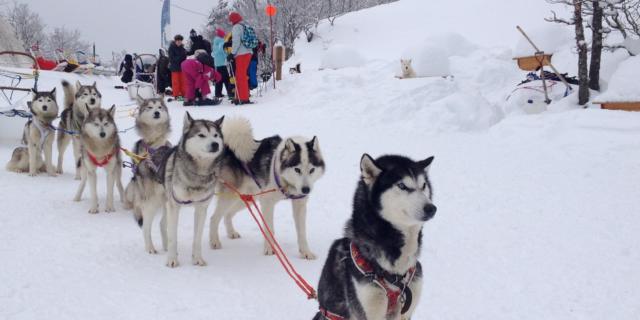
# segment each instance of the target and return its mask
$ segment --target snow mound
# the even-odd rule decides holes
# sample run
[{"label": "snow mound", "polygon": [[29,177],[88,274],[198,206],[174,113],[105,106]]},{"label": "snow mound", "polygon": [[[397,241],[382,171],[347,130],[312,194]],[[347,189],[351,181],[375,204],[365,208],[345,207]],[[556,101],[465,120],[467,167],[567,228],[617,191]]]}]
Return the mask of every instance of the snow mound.
[{"label": "snow mound", "polygon": [[[547,53],[553,53],[557,52],[567,45],[574,45],[575,42],[570,28],[555,24],[550,24],[539,28],[535,28],[530,31],[525,29],[525,31],[537,47],[541,50]],[[534,54],[535,50],[527,40],[522,35],[518,41],[515,48],[514,53],[516,57],[525,56],[530,56]]]},{"label": "snow mound", "polygon": [[618,67],[609,80],[608,88],[606,92],[601,95],[596,97],[593,101],[602,102],[617,102],[636,101],[640,100],[640,83],[637,79],[637,77],[640,72],[640,57],[631,57],[620,63]]},{"label": "snow mound", "polygon": [[479,95],[462,92],[457,92],[433,103],[431,107],[433,110],[426,108],[418,112],[416,116],[428,119],[427,123],[432,122],[436,124],[439,130],[444,131],[472,131],[488,129],[502,119],[502,112],[496,107],[492,105],[485,99]]},{"label": "snow mound", "polygon": [[[411,59],[413,68],[415,70],[417,77],[445,76],[450,74],[450,69],[448,56],[446,51],[437,46],[430,43],[426,43],[419,47],[415,47],[405,50],[401,57],[403,59]],[[398,66],[398,75],[402,74],[400,63]]]},{"label": "snow mound", "polygon": [[334,45],[327,49],[323,56],[321,60],[320,67],[322,69],[339,69],[351,67],[360,67],[365,63],[364,58],[360,52],[353,47],[346,45]]}]

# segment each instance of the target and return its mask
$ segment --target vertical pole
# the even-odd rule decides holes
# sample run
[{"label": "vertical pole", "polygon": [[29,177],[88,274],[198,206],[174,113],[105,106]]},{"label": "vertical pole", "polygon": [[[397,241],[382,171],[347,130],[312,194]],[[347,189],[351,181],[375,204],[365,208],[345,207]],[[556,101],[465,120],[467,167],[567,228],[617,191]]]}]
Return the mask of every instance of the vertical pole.
[{"label": "vertical pole", "polygon": [[273,18],[270,14],[270,40],[271,60],[271,66],[272,72],[273,86],[275,90],[276,88],[276,83],[274,74],[275,70],[275,61],[274,46],[273,25]]}]

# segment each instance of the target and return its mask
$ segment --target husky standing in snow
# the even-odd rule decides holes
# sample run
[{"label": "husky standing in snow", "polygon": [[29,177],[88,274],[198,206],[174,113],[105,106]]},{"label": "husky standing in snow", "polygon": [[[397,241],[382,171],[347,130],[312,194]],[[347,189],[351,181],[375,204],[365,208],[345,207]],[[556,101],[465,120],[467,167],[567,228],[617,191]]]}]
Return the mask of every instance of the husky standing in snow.
[{"label": "husky standing in snow", "polygon": [[58,133],[57,139],[58,155],[57,173],[63,174],[63,164],[64,154],[70,140],[72,141],[76,170],[75,179],[80,180],[80,159],[81,155],[80,134],[80,130],[84,120],[90,110],[101,107],[101,94],[98,90],[95,82],[91,85],[83,85],[78,81],[74,87],[67,81],[63,79],[62,84],[64,91],[64,108],[59,125],[61,129]]},{"label": "husky standing in snow", "polygon": [[417,76],[415,71],[412,66],[412,59],[400,59],[401,69],[402,74],[401,79],[411,78],[415,78]]},{"label": "husky standing in snow", "polygon": [[163,238],[163,247],[168,250],[166,266],[174,268],[179,265],[177,254],[177,237],[178,215],[181,208],[187,206],[193,206],[195,210],[195,223],[192,256],[192,264],[202,266],[207,265],[201,254],[201,243],[207,209],[215,193],[224,149],[221,127],[224,117],[214,122],[206,120],[194,120],[187,111],[185,115],[182,136],[178,145],[172,148],[166,147],[161,147],[152,154],[151,161],[143,161],[140,165],[148,168],[143,168],[139,171],[149,183],[145,186],[145,192],[144,197],[139,197],[140,202],[135,204],[141,209],[134,211],[137,221],[143,228],[146,252],[156,253],[151,237],[151,227],[154,217],[159,209],[166,205],[166,215],[161,222],[161,230]]},{"label": "husky standing in snow", "polygon": [[[147,99],[137,96],[138,112],[136,117],[135,126],[137,132],[142,138],[135,143],[132,152],[143,157],[148,157],[157,149],[163,146],[171,146],[171,144],[167,139],[170,132],[170,118],[168,110],[163,98],[155,98]],[[136,169],[132,178],[125,190],[126,199],[125,206],[128,209],[136,207],[137,197],[144,196],[146,182],[145,178],[149,176],[148,174],[138,174],[138,170],[147,170],[145,165]]]},{"label": "husky standing in snow", "polygon": [[365,319],[372,320],[401,320],[410,319],[420,298],[422,283],[422,269],[417,259],[420,253],[423,224],[435,215],[436,209],[432,202],[432,189],[427,173],[433,157],[416,162],[401,156],[383,156],[375,160],[365,153],[361,160],[361,178],[354,197],[352,218],[347,222],[345,237],[334,242],[330,249],[318,286],[318,298],[320,309],[313,320]]},{"label": "husky standing in snow", "polygon": [[[286,199],[291,200],[298,240],[299,251],[305,259],[316,259],[309,248],[306,237],[306,213],[308,197],[315,182],[324,174],[325,166],[317,138],[308,139],[300,137],[284,138],[274,136],[258,141],[254,140],[250,124],[245,118],[239,118],[227,121],[223,127],[223,132],[228,151],[225,157],[221,178],[245,194],[255,194],[261,191],[274,189],[278,191],[264,194],[258,197],[268,227],[273,231],[273,216],[276,203]],[[232,196],[219,197],[210,225],[210,244],[213,249],[222,248],[218,232],[219,224],[224,217],[228,237],[232,239],[241,237],[235,230],[232,223],[233,216],[245,206],[239,198]],[[263,251],[267,255],[272,255],[273,251],[266,240]],[[231,193],[225,186],[221,186],[222,194]]]},{"label": "husky standing in snow", "polygon": [[[10,171],[23,172],[28,172],[30,176],[35,176],[39,172],[47,172],[50,176],[55,176],[55,169],[52,163],[52,152],[54,137],[54,130],[52,126],[52,122],[58,115],[58,106],[56,100],[56,88],[49,92],[41,92],[33,91],[32,100],[27,103],[30,111],[33,116],[26,124],[23,133],[23,143],[27,147],[20,147],[15,149],[9,162],[5,168]],[[44,163],[41,155],[44,154]]]},{"label": "husky standing in snow", "polygon": [[80,130],[81,160],[81,181],[77,192],[74,201],[80,201],[86,184],[88,179],[90,185],[91,195],[91,207],[88,213],[98,213],[97,178],[96,174],[99,167],[103,167],[107,173],[107,196],[105,212],[115,212],[114,201],[114,185],[117,186],[121,199],[125,199],[121,179],[121,168],[122,162],[120,154],[120,144],[117,127],[114,120],[115,108],[115,104],[108,110],[97,108],[91,109],[85,117]]}]

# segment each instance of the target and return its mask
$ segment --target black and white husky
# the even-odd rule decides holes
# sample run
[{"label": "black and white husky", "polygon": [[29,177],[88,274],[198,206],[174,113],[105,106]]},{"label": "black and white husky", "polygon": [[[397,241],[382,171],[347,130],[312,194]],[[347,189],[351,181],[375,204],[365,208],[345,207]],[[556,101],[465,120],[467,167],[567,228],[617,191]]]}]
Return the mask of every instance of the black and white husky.
[{"label": "black and white husky", "polygon": [[320,309],[313,320],[365,319],[370,320],[401,320],[410,319],[420,298],[422,283],[422,273],[421,266],[417,259],[420,253],[423,224],[435,215],[436,209],[432,202],[432,190],[427,172],[434,157],[415,162],[405,157],[392,155],[381,157],[375,160],[365,153],[361,160],[361,176],[354,198],[352,218],[347,222],[345,237],[335,241],[331,247],[323,269],[318,288],[318,297]]},{"label": "black and white husky", "polygon": [[[301,137],[282,138],[278,135],[258,141],[254,141],[251,127],[247,119],[241,118],[226,120],[223,130],[228,151],[225,156],[225,161],[221,175],[222,179],[245,194],[254,194],[271,189],[278,190],[257,197],[269,228],[273,230],[274,207],[280,200],[291,200],[300,254],[307,259],[315,259],[315,255],[311,252],[306,239],[306,221],[307,202],[315,182],[324,174],[325,166],[317,138],[308,139]],[[218,199],[216,208],[210,222],[210,244],[213,249],[221,249],[221,244],[218,232],[219,224],[224,217],[228,237],[232,239],[241,237],[232,225],[232,217],[245,206],[237,196],[223,196]],[[273,250],[265,240],[264,253],[272,256]],[[222,194],[232,193],[225,186],[221,186]]]},{"label": "black and white husky", "polygon": [[137,205],[141,210],[134,211],[139,224],[143,227],[146,252],[156,253],[151,238],[151,227],[154,217],[159,209],[166,205],[166,215],[161,222],[161,230],[163,238],[163,247],[168,250],[166,265],[173,268],[179,265],[177,254],[177,238],[178,216],[181,207],[191,206],[195,208],[195,220],[192,259],[194,265],[204,266],[206,263],[201,254],[201,244],[207,209],[215,193],[224,150],[223,139],[221,128],[224,116],[216,121],[194,120],[187,112],[184,119],[183,133],[179,144],[173,148],[167,147],[161,147],[152,154],[150,161],[143,161],[139,166],[139,174],[146,175],[142,178],[149,182],[145,187],[144,196],[139,197]]},{"label": "black and white husky", "polygon": [[[170,125],[170,118],[168,110],[163,98],[155,98],[147,99],[137,96],[138,111],[135,123],[135,129],[141,138],[134,145],[132,152],[143,157],[148,157],[157,149],[164,146],[171,146],[171,143],[167,140],[171,130]],[[145,187],[149,182],[144,180],[151,175],[140,173],[139,175],[137,170],[147,170],[146,166],[136,167],[133,177],[125,189],[126,200],[124,206],[128,209],[134,208],[138,197],[144,196]],[[131,160],[136,163],[136,159]]]},{"label": "black and white husky", "polygon": [[[55,169],[52,163],[52,151],[55,134],[52,125],[53,120],[58,116],[58,105],[56,101],[56,88],[49,92],[41,92],[33,91],[32,101],[28,102],[29,109],[33,117],[26,124],[23,133],[23,139],[22,143],[27,146],[16,148],[13,152],[11,160],[7,164],[6,169],[10,171],[23,172],[28,172],[30,176],[34,176],[41,172],[47,172],[50,176],[55,176]],[[44,162],[42,157],[44,153]]]},{"label": "black and white husky", "polygon": [[89,213],[99,213],[97,191],[97,171],[100,167],[104,168],[107,174],[107,196],[105,210],[107,212],[114,212],[114,186],[118,188],[121,200],[124,198],[123,189],[121,181],[122,163],[120,152],[120,142],[118,134],[118,130],[114,120],[114,116],[116,108],[114,104],[109,110],[98,108],[91,109],[86,116],[80,129],[81,156],[80,160],[81,180],[74,201],[80,201],[88,180],[91,193],[91,206]]},{"label": "black and white husky", "polygon": [[78,81],[74,87],[63,79],[62,84],[64,92],[64,109],[61,115],[59,126],[61,130],[58,131],[57,142],[58,154],[57,173],[63,174],[63,164],[64,154],[70,141],[72,142],[76,169],[75,177],[76,181],[80,179],[80,159],[81,155],[80,130],[85,118],[91,109],[101,108],[101,94],[98,90],[95,82],[91,85],[83,85]]}]

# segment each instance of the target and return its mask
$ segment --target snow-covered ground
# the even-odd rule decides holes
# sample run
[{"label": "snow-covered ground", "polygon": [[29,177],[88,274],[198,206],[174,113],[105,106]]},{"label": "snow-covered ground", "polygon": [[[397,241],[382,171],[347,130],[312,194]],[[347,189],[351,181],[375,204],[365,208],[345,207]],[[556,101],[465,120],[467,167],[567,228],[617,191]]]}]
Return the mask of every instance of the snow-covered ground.
[{"label": "snow-covered ground", "polygon": [[[402,153],[417,158],[436,155],[431,172],[438,214],[425,226],[422,260],[426,289],[414,319],[637,319],[640,315],[640,215],[640,114],[576,108],[574,95],[552,104],[547,112],[528,116],[504,100],[524,76],[511,59],[518,34],[488,34],[500,21],[462,34],[460,24],[446,24],[453,14],[443,2],[430,9],[422,0],[406,0],[340,17],[333,28],[321,24],[318,41],[301,44],[292,62],[302,61],[303,74],[289,75],[261,97],[255,97],[257,104],[239,108],[229,105],[188,109],[171,102],[174,143],[179,138],[184,111],[213,120],[222,115],[242,115],[251,119],[258,137],[276,134],[318,136],[328,169],[311,196],[308,219],[309,241],[319,260],[298,259],[291,210],[285,202],[277,207],[276,229],[278,239],[302,275],[316,285],[328,249],[350,215],[351,198],[358,176],[360,154]],[[318,304],[308,301],[284,273],[275,258],[262,256],[262,236],[247,213],[236,216],[237,228],[243,237],[238,240],[223,239],[223,250],[204,250],[207,268],[189,265],[194,222],[190,210],[181,211],[178,251],[182,264],[177,270],[164,267],[165,254],[151,255],[144,252],[141,230],[119,203],[117,213],[88,215],[88,201],[72,202],[77,183],[72,176],[72,155],[67,151],[64,176],[33,178],[0,170],[0,193],[4,199],[0,216],[0,253],[5,261],[0,269],[0,319],[311,319]],[[402,44],[402,38],[426,39],[425,47],[435,42],[447,54],[454,79],[432,78],[398,80],[399,58],[417,42]],[[44,72],[40,87],[48,90],[63,78],[87,82],[98,81],[106,105],[119,105],[117,120],[120,130],[134,125],[126,91],[113,89],[116,80]],[[366,59],[361,66],[317,71],[332,45],[349,45]],[[379,22],[385,14],[415,26],[420,8],[426,15],[424,26],[440,25],[440,29],[392,29],[380,35]],[[475,20],[487,18],[502,1],[469,1]],[[556,55],[558,67],[575,75],[569,44]],[[602,80],[606,83],[624,58],[611,54],[606,62]],[[502,22],[503,30],[514,28],[509,23],[531,18],[525,9]],[[7,161],[17,141],[0,142],[0,160]],[[133,131],[120,136],[125,146],[131,146],[137,138]],[[466,36],[454,42],[438,36],[452,31]],[[391,48],[369,39],[388,37],[395,32]],[[100,175],[98,187],[101,203],[105,199],[104,180]],[[0,130],[6,135],[9,120],[3,118]],[[520,1],[521,6],[532,6],[530,1]],[[358,37],[349,33],[356,25]]]}]

